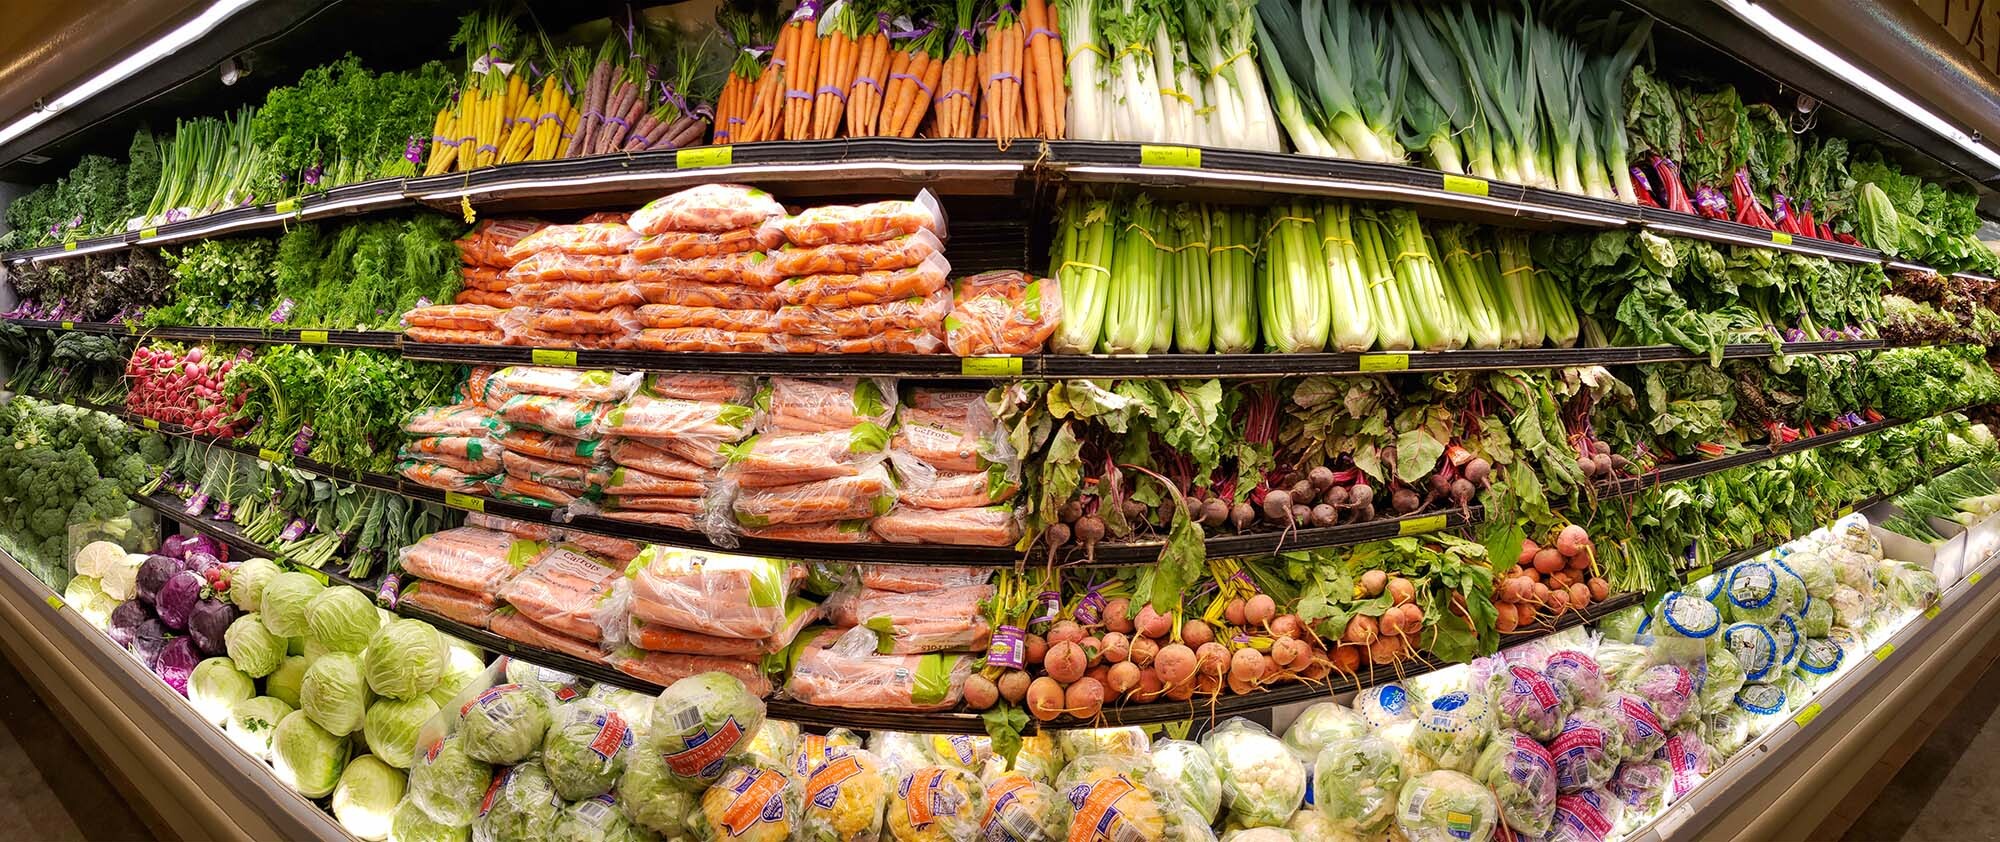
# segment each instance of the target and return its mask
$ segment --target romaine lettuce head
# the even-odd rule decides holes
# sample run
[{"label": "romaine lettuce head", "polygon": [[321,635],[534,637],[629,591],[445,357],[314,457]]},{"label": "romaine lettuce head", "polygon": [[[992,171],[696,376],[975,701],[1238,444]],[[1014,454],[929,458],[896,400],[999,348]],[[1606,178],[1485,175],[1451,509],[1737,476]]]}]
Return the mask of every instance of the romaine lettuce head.
[{"label": "romaine lettuce head", "polygon": [[1560,731],[1563,721],[1575,704],[1566,687],[1554,681],[1541,671],[1524,664],[1515,664],[1493,671],[1487,682],[1493,728],[1518,730],[1537,740],[1545,741],[1551,739]]},{"label": "romaine lettuce head", "polygon": [[1619,730],[1620,756],[1622,760],[1635,760],[1649,757],[1665,743],[1667,730],[1648,700],[1636,694],[1620,691],[1612,694],[1602,706]]},{"label": "romaine lettuce head", "polygon": [[471,757],[486,762],[501,765],[521,763],[540,747],[549,725],[549,698],[541,688],[514,684],[502,684],[489,688],[466,705],[461,713],[460,733],[465,739],[465,751]]},{"label": "romaine lettuce head", "polygon": [[1482,785],[1468,775],[1450,770],[1439,770],[1415,777],[1405,783],[1400,793],[1396,813],[1396,824],[1408,842],[1461,842],[1468,839],[1491,839],[1499,819],[1499,809],[1494,796]]},{"label": "romaine lettuce head", "polygon": [[1622,757],[1621,727],[1610,714],[1599,708],[1584,708],[1576,711],[1566,720],[1563,730],[1549,746],[1555,765],[1558,791],[1569,793],[1601,786],[1610,779]]},{"label": "romaine lettuce head", "polygon": [[765,720],[765,704],[732,675],[711,671],[684,678],[663,691],[654,702],[647,745],[664,759],[668,774],[686,788],[699,789],[719,779],[728,760],[743,753]]},{"label": "romaine lettuce head", "polygon": [[[1567,793],[1557,799],[1553,824],[1557,831],[1553,836],[1561,842],[1602,842],[1622,820],[1624,802],[1601,787],[1573,793]],[[1598,827],[1604,829],[1603,833],[1597,832]]]},{"label": "romaine lettuce head", "polygon": [[348,759],[348,745],[346,740],[323,729],[301,710],[288,715],[278,723],[272,742],[272,763],[275,774],[280,781],[308,798],[319,798],[330,794],[338,783]]},{"label": "romaine lettuce head", "polygon": [[1396,802],[1406,778],[1401,751],[1380,736],[1370,732],[1332,741],[1316,755],[1313,766],[1315,805],[1335,827],[1347,834],[1362,837],[1375,837],[1387,832],[1395,817]]},{"label": "romaine lettuce head", "polygon": [[408,798],[437,822],[454,827],[465,827],[473,824],[481,800],[489,788],[494,773],[491,765],[466,755],[463,736],[453,735],[434,742],[414,758],[408,780]]}]

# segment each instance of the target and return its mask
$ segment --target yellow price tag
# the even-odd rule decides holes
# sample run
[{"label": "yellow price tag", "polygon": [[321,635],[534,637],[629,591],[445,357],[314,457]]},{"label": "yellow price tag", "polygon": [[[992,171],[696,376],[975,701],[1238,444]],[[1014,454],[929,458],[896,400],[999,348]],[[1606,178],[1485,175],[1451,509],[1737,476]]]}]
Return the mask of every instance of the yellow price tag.
[{"label": "yellow price tag", "polygon": [[1403,520],[1398,523],[1398,536],[1406,536],[1422,534],[1439,531],[1445,528],[1448,522],[1447,515],[1441,513],[1421,517]]},{"label": "yellow price tag", "polygon": [[52,594],[46,597],[44,601],[51,609],[59,610],[63,608],[65,604],[61,597]]},{"label": "yellow price tag", "polygon": [[1894,644],[1889,643],[1885,643],[1874,652],[1875,659],[1882,662],[1892,655],[1895,650]]},{"label": "yellow price tag", "polygon": [[146,429],[159,430],[160,428],[160,423],[158,420],[150,418],[144,418],[141,423]]},{"label": "yellow price tag", "polygon": [[1687,573],[1684,581],[1690,585],[1714,573],[1714,566],[1710,564],[1692,570]]},{"label": "yellow price tag", "polygon": [[564,366],[574,366],[578,364],[577,352],[570,350],[546,349],[532,349],[531,354],[531,361],[537,365]]},{"label": "yellow price tag", "polygon": [[1845,506],[1836,512],[1836,519],[1844,519],[1854,514],[1854,508],[1851,506]]},{"label": "yellow price tag", "polygon": [[157,227],[144,228],[140,232],[140,240],[144,240],[156,238],[160,235]]},{"label": "yellow price tag", "polygon": [[329,339],[328,331],[322,330],[300,330],[299,341],[302,344],[326,344]]},{"label": "yellow price tag", "polygon": [[74,240],[69,240],[64,242],[64,251],[75,251],[78,247],[78,243]]},{"label": "yellow price tag", "polygon": [[1818,717],[1822,711],[1822,707],[1819,703],[1815,702],[1809,704],[1803,708],[1793,717],[1793,721],[1802,728],[1808,725]]},{"label": "yellow price tag", "polygon": [[447,506],[473,512],[484,512],[484,500],[478,497],[457,492],[446,492],[444,501]]},{"label": "yellow price tag", "polygon": [[323,586],[330,584],[330,578],[324,571],[311,567],[294,563],[292,567],[299,572],[301,572],[313,578]]},{"label": "yellow price tag", "polygon": [[258,457],[262,460],[267,462],[276,463],[283,461],[283,456],[278,452],[268,448],[258,450]]},{"label": "yellow price tag", "polygon": [[1403,371],[1409,369],[1410,359],[1409,354],[1391,353],[1374,354],[1361,354],[1358,364],[1358,370],[1362,372],[1372,372]]},{"label": "yellow price tag", "polygon": [[1927,619],[1935,619],[1941,612],[1941,606],[1934,604],[1924,611],[1923,616]]},{"label": "yellow price tag", "polygon": [[968,376],[995,377],[1020,375],[1023,370],[1023,360],[1019,357],[969,357],[961,359],[961,374]]},{"label": "yellow price tag", "polygon": [[299,203],[297,199],[288,199],[277,202],[274,207],[275,214],[286,214],[296,212],[299,208]]},{"label": "yellow price tag", "polygon": [[1794,242],[1792,235],[1786,232],[1778,231],[1772,231],[1771,236],[1772,242],[1779,245],[1790,245]]},{"label": "yellow price tag", "polygon": [[1489,196],[1490,186],[1486,180],[1478,178],[1452,174],[1443,174],[1443,188],[1444,192],[1481,197]]},{"label": "yellow price tag", "polygon": [[60,325],[63,330],[75,330],[75,323],[72,321],[60,321]]},{"label": "yellow price tag", "polygon": [[1141,164],[1145,166],[1200,168],[1202,164],[1202,154],[1200,149],[1186,146],[1142,145],[1140,151]]},{"label": "yellow price tag", "polygon": [[1975,572],[1968,575],[1967,580],[1969,585],[1977,585],[1983,578],[1983,573]]},{"label": "yellow price tag", "polygon": [[676,150],[676,167],[683,169],[728,166],[733,163],[733,145],[720,145]]}]

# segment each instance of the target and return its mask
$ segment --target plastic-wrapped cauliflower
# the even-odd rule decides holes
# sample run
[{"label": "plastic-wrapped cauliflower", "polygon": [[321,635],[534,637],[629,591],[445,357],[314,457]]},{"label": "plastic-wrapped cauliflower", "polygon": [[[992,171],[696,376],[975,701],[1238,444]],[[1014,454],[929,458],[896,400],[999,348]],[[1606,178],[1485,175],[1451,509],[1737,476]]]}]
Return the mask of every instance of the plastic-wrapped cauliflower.
[{"label": "plastic-wrapped cauliflower", "polygon": [[764,701],[749,692],[741,681],[725,672],[706,672],[676,681],[655,700],[645,746],[661,755],[669,774],[687,788],[697,788],[719,779],[728,760],[743,753],[765,721]]},{"label": "plastic-wrapped cauliflower", "polygon": [[1489,706],[1483,696],[1457,691],[1431,700],[1418,718],[1412,738],[1412,748],[1432,761],[1438,768],[1469,772],[1478,758],[1491,728]]},{"label": "plastic-wrapped cauliflower", "polygon": [[730,763],[715,783],[701,794],[699,815],[690,823],[695,837],[706,842],[788,842],[801,815],[801,798],[798,785],[781,769],[739,759]]},{"label": "plastic-wrapped cauliflower", "polygon": [[1654,610],[1651,629],[1655,638],[1654,646],[1658,651],[1656,657],[1668,660],[1685,660],[1700,657],[1708,639],[1716,633],[1721,624],[1721,615],[1710,602],[1694,594],[1683,592],[1671,592],[1661,599]]},{"label": "plastic-wrapped cauliflower", "polygon": [[1223,835],[1221,842],[1301,842],[1296,834],[1287,828],[1257,827],[1231,830]]},{"label": "plastic-wrapped cauliflower", "polygon": [[1636,639],[1641,625],[1647,622],[1649,616],[1643,607],[1635,605],[1622,609],[1604,617],[1598,623],[1598,629],[1606,639],[1629,644]]},{"label": "plastic-wrapped cauliflower", "polygon": [[1527,838],[1536,838],[1546,833],[1557,795],[1556,777],[1553,758],[1541,743],[1525,734],[1513,731],[1502,731],[1495,734],[1475,765],[1473,777],[1485,785],[1495,794],[1502,821],[1511,829]]},{"label": "plastic-wrapped cauliflower", "polygon": [[474,836],[482,842],[540,842],[549,838],[563,807],[562,801],[539,763],[525,763],[497,771],[492,789],[480,804],[480,812],[474,828]]},{"label": "plastic-wrapped cauliflower", "polygon": [[1365,688],[1357,692],[1352,702],[1353,709],[1373,728],[1383,728],[1395,723],[1414,719],[1416,701],[1400,683],[1392,682]]},{"label": "plastic-wrapped cauliflower", "polygon": [[1058,732],[1057,741],[1067,762],[1073,762],[1080,757],[1097,754],[1104,754],[1135,758],[1145,758],[1149,745],[1149,740],[1143,730],[1137,727],[1067,730]]},{"label": "plastic-wrapped cauliflower", "polygon": [[983,774],[989,762],[995,759],[991,738],[981,735],[953,734],[935,734],[930,736],[929,745],[932,755],[941,763],[967,770],[978,776]]},{"label": "plastic-wrapped cauliflower", "polygon": [[1647,700],[1635,694],[1618,690],[1608,697],[1603,709],[1609,713],[1613,722],[1618,725],[1621,748],[1620,758],[1627,761],[1649,757],[1664,744],[1667,732],[1658,715]]},{"label": "plastic-wrapped cauliflower", "polygon": [[1861,630],[1869,621],[1874,605],[1874,599],[1862,591],[1843,585],[1836,588],[1834,594],[1828,601],[1834,613],[1834,627]]},{"label": "plastic-wrapped cauliflower", "polygon": [[1608,686],[1629,686],[1639,673],[1650,665],[1650,653],[1647,647],[1609,642],[1599,644],[1594,656]]},{"label": "plastic-wrapped cauliflower", "polygon": [[1739,690],[1746,680],[1740,660],[1730,652],[1717,652],[1705,662],[1706,671],[1698,697],[1698,712],[1705,715],[1727,710],[1733,703],[1734,694]]},{"label": "plastic-wrapped cauliflower", "polygon": [[1311,705],[1301,712],[1284,732],[1283,741],[1305,758],[1315,757],[1322,748],[1334,741],[1365,732],[1369,727],[1367,721],[1352,709],[1333,701],[1323,701]]},{"label": "plastic-wrapped cauliflower", "polygon": [[1610,714],[1597,707],[1576,710],[1566,721],[1562,731],[1549,747],[1555,763],[1558,791],[1568,793],[1602,786],[1614,772],[1623,755],[1623,748],[1620,738],[1621,728]]},{"label": "plastic-wrapped cauliflower", "polygon": [[500,765],[520,763],[541,747],[550,721],[548,708],[552,700],[540,688],[516,684],[503,684],[490,687],[462,708],[459,733],[463,737],[465,754],[477,760]]},{"label": "plastic-wrapped cauliflower", "polygon": [[1542,673],[1564,690],[1574,706],[1598,705],[1607,689],[1606,677],[1594,653],[1571,647],[1564,647],[1548,654],[1542,666]]},{"label": "plastic-wrapped cauliflower", "polygon": [[1499,808],[1492,793],[1471,777],[1455,771],[1441,770],[1427,773],[1406,782],[1399,796],[1396,817],[1397,827],[1408,842],[1485,842],[1492,839],[1499,820]]},{"label": "plastic-wrapped cauliflower", "polygon": [[767,718],[746,746],[744,753],[748,760],[779,768],[792,769],[796,767],[801,731],[795,723]]},{"label": "plastic-wrapped cauliflower", "polygon": [[[909,772],[932,765],[933,761],[930,756],[923,736],[904,732],[878,730],[870,733],[866,741],[866,747],[886,763],[898,778]],[[1029,742],[1038,738],[1024,738],[1024,753]],[[1063,761],[1058,753],[1056,764],[1059,768]]]},{"label": "plastic-wrapped cauliflower", "polygon": [[1340,832],[1359,837],[1376,837],[1387,831],[1395,818],[1396,803],[1406,779],[1401,753],[1385,739],[1375,734],[1362,734],[1332,742],[1315,757],[1313,791],[1317,808]]},{"label": "plastic-wrapped cauliflower", "polygon": [[1213,760],[1222,784],[1225,806],[1230,816],[1246,826],[1282,826],[1301,805],[1306,791],[1307,775],[1303,763],[1283,742],[1272,736],[1261,726],[1241,718],[1231,718],[1202,738],[1201,745]]},{"label": "plastic-wrapped cauliflower", "polygon": [[1214,762],[1199,744],[1184,740],[1161,739],[1154,744],[1151,754],[1152,767],[1174,790],[1180,801],[1202,816],[1205,822],[1212,824],[1219,816],[1223,798],[1221,778]]},{"label": "plastic-wrapped cauliflower", "polygon": [[931,766],[915,770],[902,776],[886,808],[886,825],[892,838],[901,842],[969,842],[978,838],[981,822],[986,812],[985,789],[974,776],[961,769],[941,766]]},{"label": "plastic-wrapped cauliflower", "polygon": [[1702,782],[1715,766],[1714,752],[1703,740],[1699,731],[1690,728],[1674,731],[1657,754],[1657,758],[1666,762],[1670,774],[1671,800],[1677,800],[1686,795]]},{"label": "plastic-wrapped cauliflower", "polygon": [[1787,711],[1787,694],[1780,686],[1771,684],[1747,684],[1736,694],[1737,709],[1745,716],[1751,735],[1761,735],[1780,720]]},{"label": "plastic-wrapped cauliflower", "polygon": [[870,842],[881,838],[885,810],[893,783],[890,771],[881,759],[865,749],[843,748],[832,757],[817,764],[806,780],[799,838],[803,842]]},{"label": "plastic-wrapped cauliflower", "polygon": [[1567,793],[1557,798],[1555,812],[1546,842],[1606,842],[1621,819],[1624,803],[1600,787],[1573,793]]},{"label": "plastic-wrapped cauliflower", "polygon": [[606,703],[586,697],[580,697],[557,707],[542,746],[542,761],[557,791],[565,800],[576,801],[609,791],[623,773],[634,739],[632,732],[620,715]]},{"label": "plastic-wrapped cauliflower", "polygon": [[1517,664],[1494,671],[1488,681],[1488,688],[1492,718],[1491,727],[1497,730],[1513,729],[1541,741],[1552,739],[1560,730],[1564,720],[1574,704],[1565,687],[1553,681],[1542,672],[1527,666]]},{"label": "plastic-wrapped cauliflower", "polygon": [[1015,772],[1001,775],[986,790],[987,811],[981,823],[981,839],[1002,842],[1059,842],[1068,838],[1073,812],[1070,803],[1050,786],[1021,773]]},{"label": "plastic-wrapped cauliflower", "polygon": [[1672,769],[1666,760],[1648,759],[1623,762],[1606,788],[1623,803],[1624,819],[1621,830],[1628,833],[1638,825],[1658,814],[1668,802],[1671,791]]},{"label": "plastic-wrapped cauliflower", "polygon": [[1625,688],[1647,699],[1653,706],[1663,725],[1672,727],[1683,722],[1694,711],[1696,690],[1694,674],[1678,664],[1657,664],[1644,669]]},{"label": "plastic-wrapped cauliflower", "polygon": [[[797,750],[793,757],[793,772],[796,779],[804,780],[821,764],[848,749],[860,749],[863,741],[854,732],[844,728],[833,728],[825,735],[807,733],[800,736]],[[885,764],[885,776],[892,779],[897,776],[889,772],[886,763],[878,754],[874,759]],[[1024,738],[1024,749],[1026,744],[1031,738]]]},{"label": "plastic-wrapped cauliflower", "polygon": [[1760,560],[1750,560],[1738,564],[1729,571],[1727,590],[1728,607],[1726,612],[1731,622],[1767,624],[1792,607],[1779,583],[1779,575],[1773,565]]},{"label": "plastic-wrapped cauliflower", "polygon": [[[1075,815],[1071,822],[1068,839],[1072,842],[1117,842],[1122,839],[1137,842],[1164,842],[1199,836],[1205,826],[1187,826],[1182,823],[1195,818],[1172,798],[1171,789],[1154,774],[1150,774],[1143,759],[1098,755],[1078,759],[1065,769],[1053,788],[1067,801]],[[1273,738],[1269,739],[1282,751],[1290,752]]]},{"label": "plastic-wrapped cauliflower", "polygon": [[1044,783],[1052,785],[1066,763],[1060,748],[1053,737],[1045,733],[1022,737],[1022,747],[1015,757],[1013,769]]},{"label": "plastic-wrapped cauliflower", "polygon": [[1341,840],[1345,837],[1326,815],[1317,809],[1306,808],[1296,812],[1285,828],[1291,831],[1298,840]]}]

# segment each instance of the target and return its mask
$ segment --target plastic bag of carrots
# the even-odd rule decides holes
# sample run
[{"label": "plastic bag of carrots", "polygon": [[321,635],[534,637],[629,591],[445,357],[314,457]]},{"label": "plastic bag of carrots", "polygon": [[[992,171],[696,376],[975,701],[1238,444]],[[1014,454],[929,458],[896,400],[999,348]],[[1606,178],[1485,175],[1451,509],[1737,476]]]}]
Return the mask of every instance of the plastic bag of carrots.
[{"label": "plastic bag of carrots", "polygon": [[501,471],[504,448],[486,438],[469,436],[435,436],[416,439],[406,444],[399,452],[399,458],[440,464],[469,475],[487,476]]},{"label": "plastic bag of carrots", "polygon": [[920,468],[911,469],[910,463],[899,454],[892,454],[892,463],[896,468],[899,481],[898,500],[900,506],[940,510],[974,508],[1003,504],[1014,498],[1019,490],[1018,480],[1010,477],[1004,469],[972,472],[926,471]]},{"label": "plastic bag of carrots", "polygon": [[899,331],[942,335],[945,320],[952,308],[951,297],[946,289],[941,288],[926,295],[882,303],[830,309],[793,305],[781,308],[776,315],[777,332],[798,337],[868,338]]},{"label": "plastic bag of carrots", "polygon": [[408,434],[421,437],[434,436],[483,436],[504,430],[506,426],[493,412],[482,406],[469,404],[448,406],[418,409],[404,422],[403,429]]},{"label": "plastic bag of carrots", "polygon": [[645,328],[671,329],[676,328],[711,328],[720,330],[757,333],[770,333],[779,330],[780,318],[778,313],[766,310],[730,309],[713,307],[648,304],[637,309],[634,314],[638,322]]},{"label": "plastic bag of carrots", "polygon": [[512,283],[505,278],[505,269],[480,266],[477,267],[464,267],[460,273],[461,284],[464,289],[484,292],[507,293]]},{"label": "plastic bag of carrots", "polygon": [[527,618],[548,629],[578,640],[615,644],[622,640],[625,630],[624,614],[627,590],[624,578],[618,570],[599,563],[571,546],[555,546],[548,549],[499,589],[498,596]]},{"label": "plastic bag of carrots", "polygon": [[1032,278],[1021,272],[1010,270],[984,273],[961,279],[956,283],[954,306],[945,323],[946,340],[952,352],[960,357],[990,354],[1019,355],[1040,352],[1062,319],[1062,295],[1056,278]]},{"label": "plastic bag of carrots", "polygon": [[671,478],[651,474],[632,468],[620,466],[616,468],[595,470],[590,477],[590,483],[607,495],[618,498],[647,496],[675,498],[698,498],[706,494],[706,485],[701,481]]},{"label": "plastic bag of carrots", "polygon": [[507,399],[494,414],[508,424],[579,439],[597,439],[602,417],[611,405],[603,402],[543,395],[518,394]]},{"label": "plastic bag of carrots", "polygon": [[730,506],[735,522],[741,526],[762,527],[780,524],[813,523],[875,517],[886,513],[893,507],[895,496],[893,482],[885,466],[879,462],[855,475],[775,487],[738,490]]},{"label": "plastic bag of carrots", "polygon": [[416,580],[405,587],[398,598],[398,605],[412,607],[474,628],[486,628],[494,612],[500,605],[493,595],[473,592],[426,580]]},{"label": "plastic bag of carrots", "polygon": [[860,377],[811,379],[782,377],[774,377],[768,382],[767,393],[760,399],[767,412],[763,429],[802,432],[849,429],[861,424],[871,424],[886,429],[893,423],[898,397],[896,381],[890,378]]},{"label": "plastic bag of carrots", "polygon": [[550,252],[571,255],[614,256],[623,255],[630,251],[640,238],[638,233],[625,223],[614,221],[545,226],[522,238],[506,249],[504,256],[516,265],[532,256]]},{"label": "plastic bag of carrots", "polygon": [[933,256],[943,253],[943,245],[934,234],[927,230],[881,242],[855,243],[837,243],[810,248],[787,245],[771,253],[774,271],[782,277],[791,277],[827,274],[857,274],[862,272],[897,269],[918,265]]},{"label": "plastic bag of carrots", "polygon": [[734,254],[764,250],[764,245],[759,237],[760,228],[744,228],[722,232],[667,232],[646,237],[634,246],[631,256],[642,263],[666,259],[689,259]]},{"label": "plastic bag of carrots", "polygon": [[657,652],[631,647],[624,647],[612,652],[608,662],[617,670],[640,680],[667,686],[686,678],[708,672],[720,672],[736,677],[748,692],[760,698],[768,697],[775,688],[756,657],[745,659],[715,656]]},{"label": "plastic bag of carrots", "polygon": [[524,428],[510,428],[494,439],[496,443],[507,450],[546,460],[584,466],[599,464],[606,458],[608,447],[599,439],[572,438]]},{"label": "plastic bag of carrots", "polygon": [[462,289],[453,296],[452,303],[464,305],[482,305],[502,309],[508,309],[524,303],[508,291],[503,292],[468,288]]},{"label": "plastic bag of carrots", "polygon": [[520,539],[507,533],[474,527],[460,527],[434,533],[399,551],[398,555],[403,569],[412,575],[466,592],[490,597],[528,561],[541,554],[543,546],[536,541]]},{"label": "plastic bag of carrots", "polygon": [[507,475],[576,494],[580,494],[589,488],[589,480],[592,470],[590,466],[547,460],[517,452],[509,451],[502,454],[503,468]]},{"label": "plastic bag of carrots", "polygon": [[829,627],[808,631],[791,648],[793,668],[783,689],[790,698],[809,705],[874,710],[934,711],[955,708],[962,698],[964,683],[973,672],[974,660],[970,656],[949,654],[877,655],[877,633],[865,627],[838,629]]},{"label": "plastic bag of carrots", "polygon": [[547,542],[559,537],[560,531],[546,524],[535,523],[476,512],[471,512],[466,515],[465,526],[507,533],[515,537],[532,541]]},{"label": "plastic bag of carrots", "polygon": [[690,282],[670,281],[655,283],[641,283],[633,285],[646,303],[662,305],[690,307],[713,307],[744,310],[774,310],[783,303],[778,295],[770,289],[730,284],[713,284]]},{"label": "plastic bag of carrots", "polygon": [[519,283],[510,288],[509,295],[515,306],[592,311],[602,311],[622,307],[633,307],[647,302],[635,285],[627,283],[613,283],[601,284],[553,282],[549,283]]},{"label": "plastic bag of carrots", "polygon": [[[517,333],[534,334],[557,334],[583,336],[619,336],[637,330],[640,326],[632,307],[616,307],[601,311],[553,308],[517,308],[508,312],[497,321],[497,327],[510,336]],[[510,340],[506,344],[530,344]]]},{"label": "plastic bag of carrots", "polygon": [[774,525],[766,527],[738,527],[738,532],[741,536],[762,540],[830,544],[847,544],[880,543],[879,539],[868,529],[868,519],[849,520],[819,523]]},{"label": "plastic bag of carrots", "polygon": [[691,532],[697,530],[696,516],[691,514],[645,511],[609,510],[601,513],[601,517],[622,522],[635,523],[664,528]]},{"label": "plastic bag of carrots", "polygon": [[707,328],[646,328],[620,339],[617,348],[624,349],[663,352],[771,353],[781,351],[782,347],[772,334]]},{"label": "plastic bag of carrots", "polygon": [[758,251],[682,259],[665,258],[644,263],[633,262],[627,278],[639,284],[679,283],[728,284],[764,288],[777,284],[784,277],[771,272],[772,261],[768,253]]},{"label": "plastic bag of carrots", "polygon": [[401,320],[408,326],[464,331],[487,331],[497,329],[499,318],[509,312],[504,309],[474,304],[449,304],[415,308],[403,314]]},{"label": "plastic bag of carrots", "polygon": [[460,252],[461,261],[467,266],[506,269],[518,261],[507,256],[507,252],[524,239],[547,227],[548,223],[532,219],[513,219],[491,218],[479,222],[468,234],[455,242]]},{"label": "plastic bag of carrots", "polygon": [[690,460],[649,443],[635,439],[616,439],[610,444],[608,452],[612,463],[622,467],[637,469],[651,475],[674,479],[694,481],[706,481],[714,477],[714,468]]},{"label": "plastic bag of carrots", "polygon": [[580,499],[579,495],[564,489],[505,474],[493,478],[488,483],[488,493],[496,499],[544,508],[569,506]]},{"label": "plastic bag of carrots", "polygon": [[749,403],[725,403],[662,397],[641,393],[613,407],[604,417],[601,427],[605,435],[654,439],[677,438],[731,442],[740,441],[754,429],[758,420],[757,410]]},{"label": "plastic bag of carrots", "polygon": [[947,399],[920,403],[915,400],[899,410],[897,429],[891,444],[895,451],[920,461],[938,471],[976,472],[1012,460],[1011,448],[983,400],[959,401]]},{"label": "plastic bag of carrots", "polygon": [[766,433],[739,444],[722,448],[731,461],[723,476],[743,488],[772,488],[808,482],[860,475],[881,462],[887,450],[889,435],[885,429],[872,424],[861,424],[853,428],[812,433]]},{"label": "plastic bag of carrots", "polygon": [[486,475],[475,476],[437,463],[406,460],[398,463],[397,469],[399,474],[409,480],[423,486],[444,491],[475,493],[485,491]]},{"label": "plastic bag of carrots", "polygon": [[1021,528],[1013,507],[1004,505],[979,508],[942,510],[898,508],[871,521],[871,528],[877,536],[888,542],[997,547],[1011,546],[1019,539]]},{"label": "plastic bag of carrots", "polygon": [[495,389],[505,389],[517,393],[536,394],[599,401],[618,401],[630,396],[642,383],[643,376],[638,372],[620,373],[615,371],[522,366],[507,366],[494,371],[485,381],[484,390],[489,393]]},{"label": "plastic bag of carrots", "polygon": [[793,277],[777,285],[776,290],[784,304],[830,309],[885,303],[928,295],[947,286],[950,264],[940,255],[934,255],[918,265],[892,270],[868,271],[857,274],[834,274]]},{"label": "plastic bag of carrots", "polygon": [[506,335],[501,330],[463,330],[417,327],[405,328],[404,335],[413,342],[437,344],[493,345],[501,344]]},{"label": "plastic bag of carrots", "polygon": [[495,611],[488,624],[489,631],[529,647],[568,655],[593,664],[608,664],[607,657],[595,642],[574,638],[543,626],[524,616],[514,606],[504,606]]},{"label": "plastic bag of carrots", "polygon": [[650,236],[674,232],[702,232],[713,233],[756,228],[768,220],[784,215],[785,209],[772,195],[761,189],[740,184],[712,183],[689,188],[653,200],[631,215],[628,225],[641,235]]},{"label": "plastic bag of carrots", "polygon": [[511,283],[608,283],[630,280],[637,263],[624,253],[606,255],[588,254],[574,254],[556,251],[543,251],[525,259],[508,269],[505,277]]},{"label": "plastic bag of carrots", "polygon": [[912,200],[893,200],[854,205],[827,205],[807,209],[798,214],[769,220],[763,224],[779,236],[766,236],[766,243],[779,239],[795,246],[816,247],[839,243],[865,243],[880,242],[928,231],[940,240],[947,238],[946,218],[939,202],[929,190],[923,190]]},{"label": "plastic bag of carrots", "polygon": [[779,336],[780,351],[795,354],[883,354],[924,355],[940,353],[944,347],[944,341],[929,331],[896,331],[891,333],[862,338]]}]

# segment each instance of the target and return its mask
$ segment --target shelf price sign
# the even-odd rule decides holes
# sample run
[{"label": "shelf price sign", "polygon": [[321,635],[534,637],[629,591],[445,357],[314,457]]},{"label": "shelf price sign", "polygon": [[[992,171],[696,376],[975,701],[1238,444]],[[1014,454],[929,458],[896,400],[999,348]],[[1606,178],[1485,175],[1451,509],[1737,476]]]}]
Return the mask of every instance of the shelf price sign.
[{"label": "shelf price sign", "polygon": [[444,502],[446,506],[472,512],[484,512],[484,500],[478,497],[457,492],[446,492],[444,496]]},{"label": "shelf price sign", "polygon": [[1141,164],[1145,166],[1191,168],[1202,168],[1202,152],[1199,148],[1180,146],[1150,145],[1142,145],[1140,149]]},{"label": "shelf price sign", "polygon": [[1446,514],[1439,513],[1422,517],[1406,519],[1398,522],[1398,536],[1407,536],[1431,533],[1443,530],[1448,523]]},{"label": "shelf price sign", "polygon": [[1814,702],[1807,705],[1803,708],[1793,717],[1793,721],[1802,728],[1808,725],[1818,717],[1822,711],[1821,703]]}]

